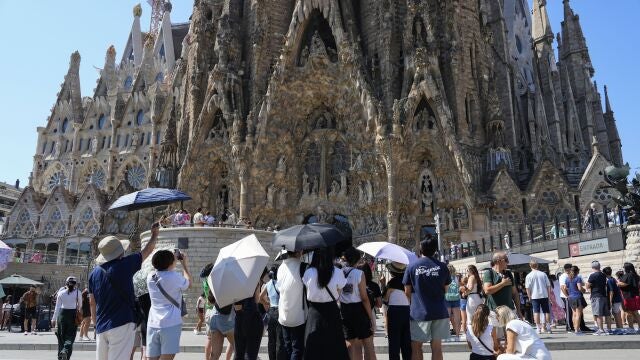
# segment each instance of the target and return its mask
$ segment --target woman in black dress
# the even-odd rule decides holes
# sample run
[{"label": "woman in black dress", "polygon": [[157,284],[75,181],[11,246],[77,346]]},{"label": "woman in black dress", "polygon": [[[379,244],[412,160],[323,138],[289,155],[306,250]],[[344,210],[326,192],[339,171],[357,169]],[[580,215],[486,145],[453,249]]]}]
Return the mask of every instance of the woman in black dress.
[{"label": "woman in black dress", "polygon": [[82,292],[82,313],[83,319],[79,330],[78,341],[89,341],[91,340],[88,335],[91,318],[88,290],[86,287]]},{"label": "woman in black dress", "polygon": [[308,314],[305,332],[305,345],[304,360],[311,360],[348,360],[349,358],[344,337],[341,317],[337,302],[341,289],[347,284],[343,272],[336,268],[333,263],[333,249],[323,248],[314,251],[310,267],[305,271],[302,281],[306,288],[308,307]]}]

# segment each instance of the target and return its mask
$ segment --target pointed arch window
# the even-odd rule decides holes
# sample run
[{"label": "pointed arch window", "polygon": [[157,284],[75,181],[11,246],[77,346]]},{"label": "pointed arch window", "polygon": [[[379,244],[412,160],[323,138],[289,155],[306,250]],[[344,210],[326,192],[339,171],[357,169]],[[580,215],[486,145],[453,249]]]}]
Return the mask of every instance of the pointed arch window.
[{"label": "pointed arch window", "polygon": [[133,82],[133,80],[132,76],[127,76],[124,82],[124,89],[128,91],[129,90],[131,90]]},{"label": "pointed arch window", "polygon": [[103,114],[101,114],[98,119],[97,125],[98,129],[103,129],[106,122],[106,116]]},{"label": "pointed arch window", "polygon": [[61,133],[66,133],[68,126],[69,121],[67,120],[69,119],[65,118],[64,119],[61,126]]},{"label": "pointed arch window", "polygon": [[144,121],[144,112],[141,110],[139,110],[136,116],[136,124],[139,126],[143,125]]}]

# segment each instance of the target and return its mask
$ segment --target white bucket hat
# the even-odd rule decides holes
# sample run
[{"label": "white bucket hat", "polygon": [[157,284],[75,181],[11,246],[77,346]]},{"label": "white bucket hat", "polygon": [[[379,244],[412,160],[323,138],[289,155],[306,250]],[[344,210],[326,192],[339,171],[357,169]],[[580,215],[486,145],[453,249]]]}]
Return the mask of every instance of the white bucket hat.
[{"label": "white bucket hat", "polygon": [[98,247],[100,254],[96,259],[96,264],[102,264],[118,258],[123,255],[130,245],[130,241],[126,240],[121,240],[114,236],[107,236],[99,242]]}]

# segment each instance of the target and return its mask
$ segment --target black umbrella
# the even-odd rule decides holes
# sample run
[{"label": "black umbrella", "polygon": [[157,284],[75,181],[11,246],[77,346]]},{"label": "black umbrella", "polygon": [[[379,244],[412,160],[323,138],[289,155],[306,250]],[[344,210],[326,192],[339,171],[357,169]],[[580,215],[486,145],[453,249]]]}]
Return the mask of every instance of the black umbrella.
[{"label": "black umbrella", "polygon": [[298,225],[282,230],[275,234],[273,244],[273,248],[283,248],[289,251],[297,251],[328,247],[333,246],[345,240],[346,236],[334,226],[329,224],[316,224]]}]

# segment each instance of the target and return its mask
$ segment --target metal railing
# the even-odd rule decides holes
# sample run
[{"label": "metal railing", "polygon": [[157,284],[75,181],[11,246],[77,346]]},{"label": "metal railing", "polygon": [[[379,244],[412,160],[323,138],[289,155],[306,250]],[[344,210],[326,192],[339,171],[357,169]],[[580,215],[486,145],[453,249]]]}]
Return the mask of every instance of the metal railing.
[{"label": "metal railing", "polygon": [[539,243],[566,238],[578,234],[595,233],[602,229],[610,229],[623,227],[627,220],[626,214],[619,209],[615,211],[604,206],[601,212],[589,210],[584,218],[578,212],[572,217],[568,215],[563,219],[556,217],[550,222],[543,221],[535,222],[529,220],[516,224],[507,224],[501,223],[493,224],[491,234],[488,239],[484,238],[454,245],[447,249],[443,249],[445,260],[455,260],[490,253],[499,250],[508,250],[515,247],[532,246]]},{"label": "metal railing", "polygon": [[75,265],[88,265],[91,261],[91,254],[81,254],[79,255],[67,254],[60,256],[57,251],[27,251],[23,252],[20,252],[17,257],[16,254],[10,258],[10,262],[19,263],[42,264],[52,264]]}]

